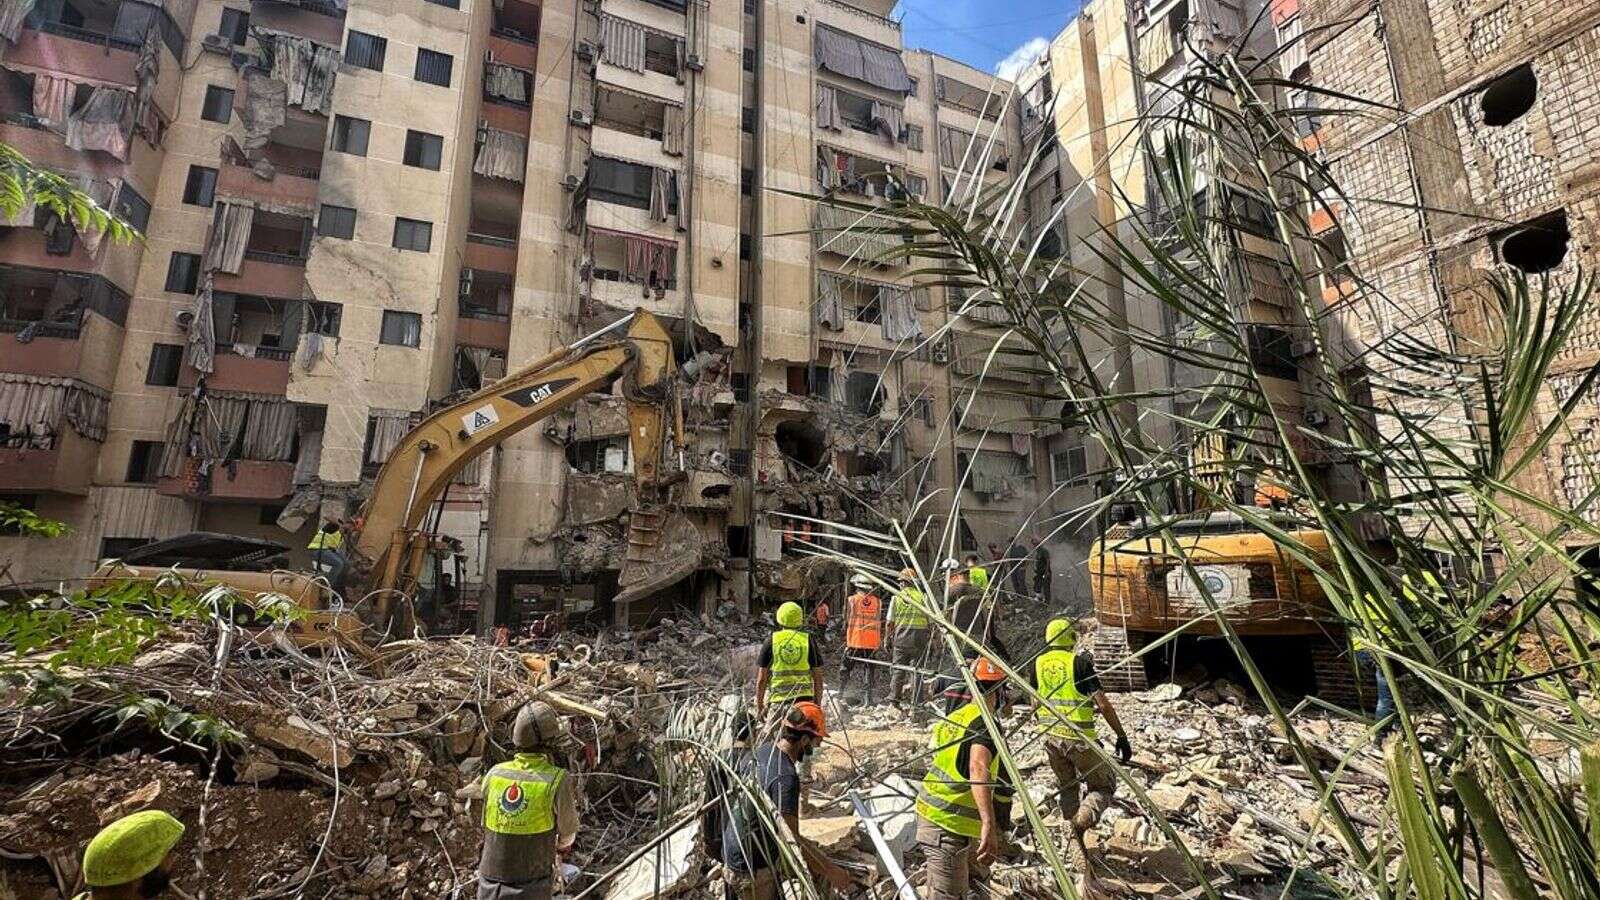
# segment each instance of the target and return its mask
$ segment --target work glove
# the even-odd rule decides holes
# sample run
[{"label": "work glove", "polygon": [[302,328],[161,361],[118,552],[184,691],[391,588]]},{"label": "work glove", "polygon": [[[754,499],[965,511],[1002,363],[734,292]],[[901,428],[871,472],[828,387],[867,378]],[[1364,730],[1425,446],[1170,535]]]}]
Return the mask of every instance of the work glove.
[{"label": "work glove", "polygon": [[1126,764],[1130,762],[1132,754],[1131,744],[1125,735],[1119,735],[1116,740],[1115,747],[1119,760],[1122,764]]}]

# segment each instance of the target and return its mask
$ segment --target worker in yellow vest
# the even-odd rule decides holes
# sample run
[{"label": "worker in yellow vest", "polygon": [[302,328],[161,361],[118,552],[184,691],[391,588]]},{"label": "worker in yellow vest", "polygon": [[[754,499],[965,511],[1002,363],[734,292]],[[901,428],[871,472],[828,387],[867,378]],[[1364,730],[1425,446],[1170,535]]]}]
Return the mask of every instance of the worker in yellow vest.
[{"label": "worker in yellow vest", "polygon": [[99,831],[87,846],[83,860],[82,878],[89,890],[76,896],[75,900],[128,900],[159,897],[168,891],[171,873],[171,852],[185,833],[185,826],[170,814],[159,810],[144,810],[118,819]]},{"label": "worker in yellow vest", "polygon": [[327,578],[330,585],[336,590],[340,588],[343,576],[348,564],[348,558],[343,551],[344,535],[338,522],[329,519],[313,535],[307,545],[314,566]]},{"label": "worker in yellow vest", "polygon": [[[1035,660],[1035,688],[1040,698],[1033,706],[1046,735],[1046,755],[1058,782],[1059,806],[1081,851],[1084,847],[1082,834],[1094,826],[1110,801],[1115,787],[1115,775],[1093,746],[1098,738],[1094,716],[1097,708],[1116,736],[1115,750],[1123,764],[1131,759],[1132,748],[1116,712],[1099,683],[1091,653],[1075,653],[1076,631],[1071,619],[1057,618],[1048,623],[1045,634],[1047,647]],[[1088,789],[1080,800],[1080,782]]]},{"label": "worker in yellow vest", "polygon": [[990,578],[988,570],[979,563],[978,554],[969,552],[965,556],[964,560],[969,583],[986,592],[990,584]]},{"label": "worker in yellow vest", "polygon": [[985,866],[999,855],[1002,836],[994,798],[1000,765],[995,742],[981,716],[985,707],[997,719],[1004,716],[1008,705],[1004,672],[985,657],[978,657],[971,672],[980,689],[978,697],[968,700],[933,726],[930,744],[931,762],[915,803],[918,817],[917,838],[926,859],[927,895],[931,900],[960,900],[966,895],[974,866]]},{"label": "worker in yellow vest", "polygon": [[533,701],[520,710],[513,724],[512,743],[516,753],[511,760],[493,767],[484,777],[482,787],[485,837],[479,863],[477,900],[548,900],[552,897],[558,857],[572,848],[579,826],[573,786],[565,770],[552,759],[565,740],[555,708],[542,701]]},{"label": "worker in yellow vest", "polygon": [[802,700],[820,703],[823,696],[822,658],[809,633],[804,630],[804,614],[800,606],[793,602],[786,602],[779,607],[775,616],[777,627],[763,647],[759,658],[756,691],[757,716],[766,720],[770,709],[776,709],[779,716],[786,714],[786,707]]},{"label": "worker in yellow vest", "polygon": [[899,574],[899,587],[892,597],[887,617],[892,663],[898,667],[891,671],[889,686],[889,702],[900,705],[902,683],[916,687],[916,675],[906,669],[920,667],[924,662],[930,635],[930,623],[927,612],[928,602],[925,594],[916,586],[917,574],[913,568],[905,568]]}]

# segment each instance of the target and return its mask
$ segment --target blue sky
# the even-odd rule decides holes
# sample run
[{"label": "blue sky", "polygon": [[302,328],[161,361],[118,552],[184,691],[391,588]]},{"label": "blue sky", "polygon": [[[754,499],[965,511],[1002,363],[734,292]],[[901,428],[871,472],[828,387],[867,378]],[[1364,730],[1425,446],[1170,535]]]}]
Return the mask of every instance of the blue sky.
[{"label": "blue sky", "polygon": [[1022,65],[1043,49],[1045,45],[1079,9],[1081,0],[901,0],[894,15],[903,22],[904,45],[908,48],[925,48],[962,61],[989,72],[1006,63],[1008,69]]}]

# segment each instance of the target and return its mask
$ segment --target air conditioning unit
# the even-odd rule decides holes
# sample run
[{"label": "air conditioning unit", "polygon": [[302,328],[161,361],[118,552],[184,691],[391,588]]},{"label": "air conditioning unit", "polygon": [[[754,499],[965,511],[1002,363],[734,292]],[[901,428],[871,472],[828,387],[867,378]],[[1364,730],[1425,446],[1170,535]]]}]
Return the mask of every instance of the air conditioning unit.
[{"label": "air conditioning unit", "polygon": [[704,67],[704,62],[699,54],[688,54],[685,60],[685,67],[693,71],[703,71]]},{"label": "air conditioning unit", "polygon": [[587,41],[581,41],[577,43],[576,53],[578,58],[583,61],[588,62],[593,62],[597,54],[597,49],[595,45]]},{"label": "air conditioning unit", "polygon": [[188,310],[179,310],[174,316],[176,326],[183,331],[187,331],[191,326],[195,317],[193,312]]},{"label": "air conditioning unit", "polygon": [[950,360],[950,350],[947,341],[937,341],[931,344],[931,355],[933,362],[940,364],[948,364]]},{"label": "air conditioning unit", "polygon": [[572,109],[569,115],[569,120],[572,124],[577,126],[588,127],[592,126],[592,120],[589,112],[581,109]]},{"label": "air conditioning unit", "polygon": [[1306,423],[1314,427],[1321,427],[1327,425],[1329,421],[1329,415],[1322,409],[1313,408],[1307,410],[1304,415]]},{"label": "air conditioning unit", "polygon": [[576,175],[570,174],[564,177],[562,184],[564,189],[570,191],[575,191],[581,185],[581,179]]},{"label": "air conditioning unit", "polygon": [[471,269],[463,269],[460,274],[459,281],[458,292],[461,297],[467,297],[471,295],[473,289],[475,272]]},{"label": "air conditioning unit", "polygon": [[1291,349],[1291,356],[1296,359],[1300,359],[1316,355],[1316,345],[1314,341],[1308,340],[1300,340],[1292,342]]},{"label": "air conditioning unit", "polygon": [[232,41],[228,38],[219,34],[208,34],[203,37],[201,42],[203,49],[215,52],[224,53],[231,53],[233,48]]}]

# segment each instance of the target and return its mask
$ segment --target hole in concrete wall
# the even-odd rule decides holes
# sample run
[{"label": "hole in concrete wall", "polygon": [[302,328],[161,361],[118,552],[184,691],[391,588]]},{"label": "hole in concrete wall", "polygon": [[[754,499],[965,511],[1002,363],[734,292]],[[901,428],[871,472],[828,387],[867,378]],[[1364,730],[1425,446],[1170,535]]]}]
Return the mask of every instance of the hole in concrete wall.
[{"label": "hole in concrete wall", "polygon": [[728,525],[726,529],[725,538],[730,558],[748,558],[750,553],[749,530],[747,526],[737,525]]},{"label": "hole in concrete wall", "polygon": [[851,453],[845,455],[843,459],[844,473],[847,477],[859,477],[877,474],[883,470],[882,461],[875,455],[864,453]]},{"label": "hole in concrete wall", "polygon": [[1480,106],[1484,125],[1492,127],[1502,127],[1510,124],[1524,115],[1533,107],[1537,94],[1537,78],[1530,63],[1524,64],[1492,81],[1483,91],[1480,98]]},{"label": "hole in concrete wall", "polygon": [[701,490],[700,494],[702,499],[717,499],[726,498],[731,495],[732,488],[732,484],[714,484],[707,486]]},{"label": "hole in concrete wall", "polygon": [[821,429],[809,422],[780,422],[776,428],[775,438],[779,451],[787,458],[808,468],[817,469],[822,467],[827,448],[826,436]]},{"label": "hole in concrete wall", "polygon": [[1560,210],[1532,220],[1505,235],[1500,243],[1500,256],[1505,263],[1529,274],[1545,272],[1560,266],[1566,254],[1571,240],[1565,210]]}]

